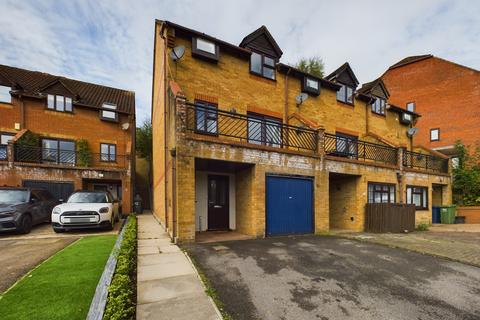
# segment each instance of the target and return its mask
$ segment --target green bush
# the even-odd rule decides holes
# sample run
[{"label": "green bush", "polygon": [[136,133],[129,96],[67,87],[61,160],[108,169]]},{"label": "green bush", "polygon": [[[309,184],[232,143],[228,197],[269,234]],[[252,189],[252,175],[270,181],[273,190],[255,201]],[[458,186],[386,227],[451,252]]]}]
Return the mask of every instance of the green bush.
[{"label": "green bush", "polygon": [[137,223],[136,216],[131,214],[128,218],[121,246],[118,253],[116,269],[111,283],[109,287],[109,293],[107,298],[107,302],[103,319],[122,320],[131,319],[135,319],[136,289],[137,246]]},{"label": "green bush", "polygon": [[80,166],[85,167],[89,167],[91,163],[91,153],[89,148],[88,141],[84,139],[81,139],[76,142],[77,150],[77,165]]},{"label": "green bush", "polygon": [[417,228],[418,231],[428,231],[429,227],[429,225],[425,223],[422,223],[418,225]]},{"label": "green bush", "polygon": [[16,144],[22,146],[40,147],[40,136],[37,134],[30,131],[26,131],[17,141]]}]

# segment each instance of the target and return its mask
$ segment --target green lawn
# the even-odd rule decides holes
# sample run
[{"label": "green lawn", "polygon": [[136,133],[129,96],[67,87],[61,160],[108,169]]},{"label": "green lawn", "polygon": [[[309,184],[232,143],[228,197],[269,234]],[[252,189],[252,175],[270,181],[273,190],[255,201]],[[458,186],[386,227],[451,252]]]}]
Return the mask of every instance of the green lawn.
[{"label": "green lawn", "polygon": [[97,236],[86,237],[81,239],[55,255],[32,272],[9,291],[0,299],[0,315],[1,320],[13,319],[17,320],[30,319],[67,319],[71,320],[78,319],[85,319],[97,285],[116,239],[115,235]]}]

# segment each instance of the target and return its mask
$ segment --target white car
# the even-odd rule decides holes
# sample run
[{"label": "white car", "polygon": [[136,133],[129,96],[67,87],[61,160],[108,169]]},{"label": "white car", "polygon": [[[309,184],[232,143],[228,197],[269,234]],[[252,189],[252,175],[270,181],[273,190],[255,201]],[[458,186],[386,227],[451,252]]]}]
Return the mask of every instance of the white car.
[{"label": "white car", "polygon": [[118,203],[109,192],[101,191],[77,191],[71,195],[66,203],[63,203],[53,208],[51,216],[52,226],[55,232],[63,232],[69,229],[102,228],[112,230],[115,222],[119,220]]}]

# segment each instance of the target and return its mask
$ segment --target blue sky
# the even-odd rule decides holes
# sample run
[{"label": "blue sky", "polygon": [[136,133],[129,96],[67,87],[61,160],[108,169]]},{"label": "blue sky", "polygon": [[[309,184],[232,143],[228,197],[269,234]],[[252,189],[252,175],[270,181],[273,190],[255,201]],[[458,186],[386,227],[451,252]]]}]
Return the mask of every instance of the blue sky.
[{"label": "blue sky", "polygon": [[281,62],[294,64],[299,58],[317,55],[324,59],[327,74],[344,62],[349,61],[360,82],[367,82],[381,75],[387,67],[406,56],[429,53],[480,70],[480,1],[440,1],[436,0],[372,1],[272,1],[250,0],[237,1],[229,0],[218,1],[208,0],[169,1],[149,0],[126,1],[118,0],[104,1],[74,0],[56,1],[0,0],[0,64],[4,64],[61,75],[77,79],[136,91],[137,118],[139,123],[148,118],[150,110],[154,19],[166,19],[206,33],[235,44],[239,43],[243,37],[263,24],[267,26],[284,52]]}]

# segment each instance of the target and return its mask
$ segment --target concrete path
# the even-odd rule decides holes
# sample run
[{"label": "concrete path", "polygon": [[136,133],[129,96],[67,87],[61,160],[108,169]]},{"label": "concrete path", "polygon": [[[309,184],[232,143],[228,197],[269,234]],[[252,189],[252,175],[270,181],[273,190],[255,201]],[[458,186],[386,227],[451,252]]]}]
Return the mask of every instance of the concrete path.
[{"label": "concrete path", "polygon": [[207,295],[200,279],[190,261],[177,245],[172,244],[167,234],[151,214],[143,214],[138,216],[138,256],[137,279],[137,320],[156,319],[167,319],[171,320],[188,319],[217,320],[221,318],[213,302]]}]

